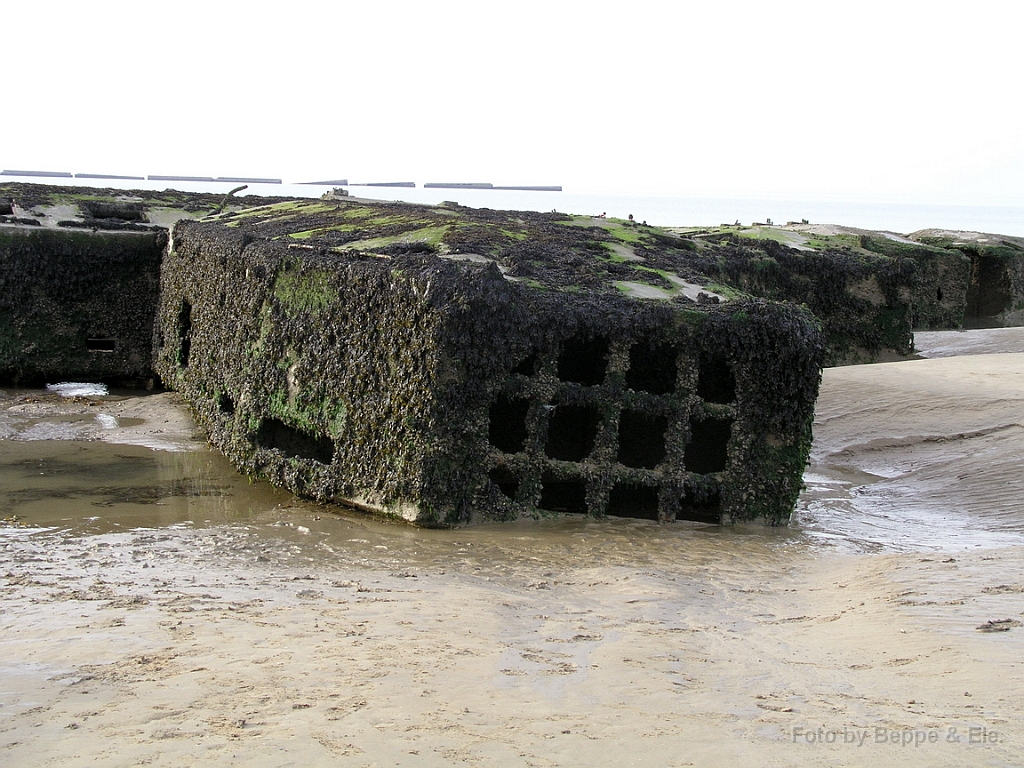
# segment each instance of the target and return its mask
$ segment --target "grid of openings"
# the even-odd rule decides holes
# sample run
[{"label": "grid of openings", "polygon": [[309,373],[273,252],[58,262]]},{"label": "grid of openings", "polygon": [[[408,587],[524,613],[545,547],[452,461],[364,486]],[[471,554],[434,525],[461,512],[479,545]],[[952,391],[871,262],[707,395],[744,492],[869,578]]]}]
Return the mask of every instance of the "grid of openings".
[{"label": "grid of openings", "polygon": [[[534,353],[517,363],[505,390],[489,404],[488,438],[496,454],[489,478],[495,492],[521,504],[564,513],[621,516],[655,520],[671,518],[717,523],[722,513],[716,473],[726,471],[736,395],[735,377],[725,356],[705,353],[688,358],[677,346],[652,338],[611,343],[607,337],[577,335],[546,355]],[[680,366],[680,359],[696,363],[696,372]]]}]

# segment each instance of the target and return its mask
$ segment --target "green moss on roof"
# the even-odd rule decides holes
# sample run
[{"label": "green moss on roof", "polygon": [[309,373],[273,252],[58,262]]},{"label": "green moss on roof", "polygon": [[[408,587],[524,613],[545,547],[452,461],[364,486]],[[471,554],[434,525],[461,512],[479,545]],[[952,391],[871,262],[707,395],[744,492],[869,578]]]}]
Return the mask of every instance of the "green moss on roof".
[{"label": "green moss on roof", "polygon": [[439,246],[450,227],[444,224],[439,226],[426,226],[396,235],[372,238],[352,242],[337,250],[361,250],[372,251],[390,246],[402,244],[423,244],[433,246]]}]

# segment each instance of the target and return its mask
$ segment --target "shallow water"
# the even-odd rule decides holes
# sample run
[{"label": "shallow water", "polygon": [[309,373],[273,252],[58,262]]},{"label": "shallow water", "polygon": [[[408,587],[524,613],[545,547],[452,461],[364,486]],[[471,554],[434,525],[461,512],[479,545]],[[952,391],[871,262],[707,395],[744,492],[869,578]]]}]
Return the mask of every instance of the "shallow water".
[{"label": "shallow water", "polygon": [[948,551],[1024,544],[1024,511],[954,508],[949,505],[905,502],[884,492],[876,493],[873,485],[885,479],[868,473],[811,466],[805,474],[805,489],[800,498],[790,527],[798,530],[816,545],[830,544],[844,551],[883,552]]},{"label": "shallow water", "polygon": [[[0,441],[0,516],[41,537],[96,536],[136,530],[205,531],[202,535],[217,541],[221,556],[258,561],[460,571],[477,575],[534,578],[548,567],[555,570],[626,565],[676,572],[684,562],[687,570],[737,556],[754,567],[783,563],[791,552],[953,550],[1024,542],[1021,516],[987,516],[881,503],[864,492],[882,476],[811,466],[805,477],[806,486],[790,527],[773,529],[757,525],[718,527],[685,522],[666,525],[635,519],[562,519],[473,526],[456,530],[424,530],[339,507],[307,502],[267,484],[240,476],[221,455],[209,449],[167,451],[81,439],[84,428],[96,431],[99,416],[63,413],[30,416],[9,411],[0,416],[0,431],[16,438]],[[107,416],[121,429],[144,421]]]},{"label": "shallow water", "polygon": [[0,516],[41,534],[80,537],[143,529],[193,529],[229,541],[249,540],[243,550],[258,543],[263,559],[375,566],[468,570],[477,573],[536,572],[538,565],[593,567],[624,564],[663,567],[684,559],[692,566],[720,557],[722,550],[740,547],[757,557],[771,557],[781,548],[808,544],[808,538],[795,529],[770,529],[759,526],[716,527],[692,523],[663,525],[643,520],[612,518],[606,520],[568,519],[478,525],[456,530],[425,530],[335,506],[309,503],[260,481],[251,482],[237,473],[223,457],[211,451],[171,453],[133,446],[68,440],[3,441],[0,457]]}]

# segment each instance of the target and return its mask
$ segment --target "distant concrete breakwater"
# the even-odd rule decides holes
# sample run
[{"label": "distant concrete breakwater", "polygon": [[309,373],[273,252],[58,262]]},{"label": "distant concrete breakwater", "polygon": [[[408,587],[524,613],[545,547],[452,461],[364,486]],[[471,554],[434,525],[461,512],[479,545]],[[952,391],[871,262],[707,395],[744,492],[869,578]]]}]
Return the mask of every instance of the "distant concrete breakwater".
[{"label": "distant concrete breakwater", "polygon": [[[283,184],[282,178],[230,176],[164,175],[155,174],[146,176],[123,175],[100,173],[74,173],[59,171],[18,170],[5,169],[0,172],[0,176],[24,178],[114,180],[182,181],[187,182],[220,183]],[[467,189],[480,190],[492,189],[498,191],[542,191],[551,192],[562,191],[562,185],[497,185],[487,182],[428,182],[423,184],[423,188]],[[317,181],[294,182],[300,184],[318,186],[353,186],[415,188],[417,182],[409,181],[377,182],[350,182],[346,179],[334,179]]]}]

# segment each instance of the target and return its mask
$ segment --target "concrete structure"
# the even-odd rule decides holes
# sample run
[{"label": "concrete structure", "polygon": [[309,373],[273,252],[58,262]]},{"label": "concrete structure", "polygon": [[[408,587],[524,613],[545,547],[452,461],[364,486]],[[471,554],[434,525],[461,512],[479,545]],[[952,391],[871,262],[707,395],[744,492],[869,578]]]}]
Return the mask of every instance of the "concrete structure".
[{"label": "concrete structure", "polygon": [[[294,238],[314,222],[285,206],[275,212],[288,219],[288,234],[245,218],[233,229],[221,223],[179,222],[163,265],[156,368],[165,383],[186,395],[214,443],[243,470],[312,498],[349,503],[430,526],[549,513],[614,514],[669,520],[786,522],[800,489],[824,348],[812,316],[795,306],[754,301],[718,306],[635,300],[614,289],[591,294],[510,279],[488,259],[412,252],[385,257],[317,249]],[[337,201],[339,217],[370,215],[365,206]],[[459,210],[458,221],[474,219],[472,212]]]},{"label": "concrete structure", "polygon": [[[975,321],[1005,324],[1024,313],[1024,244],[1013,238],[966,233],[918,232],[919,240],[876,233],[811,234],[793,246],[778,242],[779,228],[740,234],[728,228],[672,232],[621,221],[568,215],[334,199],[235,198],[226,213],[224,195],[78,189],[13,184],[0,187],[0,379],[27,384],[76,377],[139,384],[154,375],[184,395],[216,445],[242,470],[314,499],[343,502],[431,526],[544,514],[619,515],[665,520],[786,522],[799,492],[822,363],[911,351],[913,322],[943,328]],[[181,219],[170,242],[151,222]]]},{"label": "concrete structure", "polygon": [[159,288],[158,271],[167,236],[166,232],[99,232],[29,227],[0,226],[0,379],[29,385],[68,379],[105,380],[128,386],[152,385],[152,335]]}]

